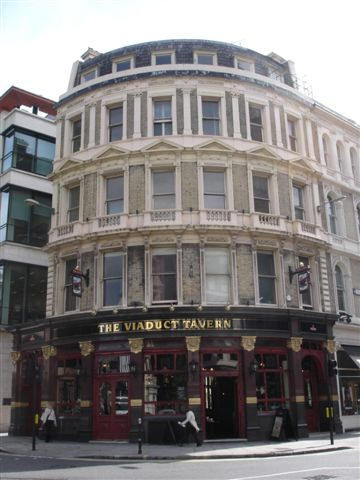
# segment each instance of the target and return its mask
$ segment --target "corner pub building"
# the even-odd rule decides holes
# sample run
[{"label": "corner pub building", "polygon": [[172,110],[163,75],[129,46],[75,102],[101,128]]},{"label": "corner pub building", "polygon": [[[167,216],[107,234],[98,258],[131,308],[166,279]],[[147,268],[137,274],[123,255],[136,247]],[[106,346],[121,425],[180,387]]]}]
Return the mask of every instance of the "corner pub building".
[{"label": "corner pub building", "polygon": [[[198,40],[169,40],[129,46],[102,54],[89,48],[80,61],[73,64],[68,90],[57,103],[57,143],[53,174],[53,214],[48,246],[49,261],[46,321],[14,325],[14,364],[12,430],[15,434],[29,431],[32,409],[53,401],[59,421],[59,437],[77,439],[136,439],[141,418],[146,442],[172,441],[171,421],[183,418],[187,405],[193,409],[206,439],[237,438],[260,440],[270,437],[276,409],[287,408],[296,437],[329,428],[324,409],[334,400],[336,429],[340,429],[335,378],[328,375],[328,361],[335,357],[333,329],[338,309],[333,256],[335,223],[344,236],[349,225],[356,225],[356,205],[343,199],[359,192],[359,127],[321,105],[300,90],[292,63],[273,53],[267,56],[227,43]],[[343,139],[342,173],[348,180],[343,186],[331,151],[333,131],[339,141]],[[301,262],[310,269],[311,283],[300,294],[298,269]],[[80,296],[74,296],[71,273],[76,266],[83,274]]]}]

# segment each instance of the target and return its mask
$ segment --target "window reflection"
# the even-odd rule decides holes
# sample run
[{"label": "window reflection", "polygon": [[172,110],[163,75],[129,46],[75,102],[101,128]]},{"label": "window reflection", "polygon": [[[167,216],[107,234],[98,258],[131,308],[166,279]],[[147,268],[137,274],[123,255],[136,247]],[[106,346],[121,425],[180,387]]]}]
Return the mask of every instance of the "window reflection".
[{"label": "window reflection", "polygon": [[112,388],[110,383],[108,382],[104,382],[100,384],[99,389],[99,414],[102,415],[111,415],[112,403]]}]

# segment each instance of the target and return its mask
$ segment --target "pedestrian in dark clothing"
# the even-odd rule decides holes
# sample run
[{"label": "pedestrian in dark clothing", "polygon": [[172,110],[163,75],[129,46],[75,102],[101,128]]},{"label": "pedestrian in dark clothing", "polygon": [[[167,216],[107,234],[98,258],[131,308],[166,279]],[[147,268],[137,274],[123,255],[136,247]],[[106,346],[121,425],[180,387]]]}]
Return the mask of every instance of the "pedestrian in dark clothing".
[{"label": "pedestrian in dark clothing", "polygon": [[42,427],[45,433],[45,442],[50,442],[54,435],[55,428],[57,425],[55,413],[51,405],[47,403],[47,406],[41,416]]},{"label": "pedestrian in dark clothing", "polygon": [[201,446],[202,444],[199,434],[200,430],[196,421],[194,413],[191,409],[188,409],[187,411],[185,420],[181,422],[178,422],[178,424],[185,428],[185,436],[187,444],[191,435],[195,440],[197,446]]}]

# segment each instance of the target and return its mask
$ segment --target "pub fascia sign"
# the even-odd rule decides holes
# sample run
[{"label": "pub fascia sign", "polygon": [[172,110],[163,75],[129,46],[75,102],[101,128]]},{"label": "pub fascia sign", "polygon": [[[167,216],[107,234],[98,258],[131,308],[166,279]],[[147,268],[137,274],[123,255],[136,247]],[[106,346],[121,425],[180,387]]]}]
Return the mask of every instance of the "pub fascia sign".
[{"label": "pub fascia sign", "polygon": [[119,322],[99,323],[98,328],[100,334],[110,334],[124,332],[155,331],[178,330],[225,330],[232,329],[232,320],[227,318],[201,319],[203,318],[182,318],[178,319],[155,320],[137,321],[125,321]]}]

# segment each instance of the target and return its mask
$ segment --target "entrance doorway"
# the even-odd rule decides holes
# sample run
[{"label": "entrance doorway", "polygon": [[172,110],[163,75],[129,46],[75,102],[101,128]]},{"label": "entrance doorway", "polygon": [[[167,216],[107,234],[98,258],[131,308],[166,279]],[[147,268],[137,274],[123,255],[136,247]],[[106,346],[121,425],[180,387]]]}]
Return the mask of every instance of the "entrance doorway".
[{"label": "entrance doorway", "polygon": [[124,376],[113,378],[103,378],[95,380],[94,405],[94,437],[97,439],[105,439],[114,440],[127,439],[129,435],[129,401],[128,378]]},{"label": "entrance doorway", "polygon": [[308,432],[315,432],[319,431],[319,400],[318,387],[319,381],[317,373],[317,367],[315,361],[310,357],[305,357],[302,363],[304,387],[305,407],[305,417],[308,427]]},{"label": "entrance doorway", "polygon": [[239,436],[238,419],[237,390],[237,377],[231,376],[204,376],[204,383],[205,409],[205,433],[207,439],[234,438]]}]

